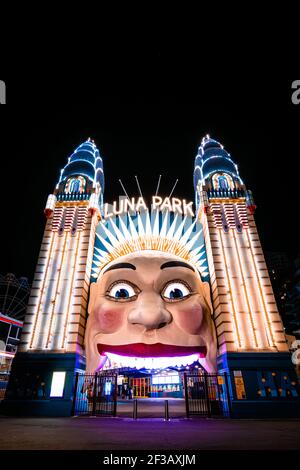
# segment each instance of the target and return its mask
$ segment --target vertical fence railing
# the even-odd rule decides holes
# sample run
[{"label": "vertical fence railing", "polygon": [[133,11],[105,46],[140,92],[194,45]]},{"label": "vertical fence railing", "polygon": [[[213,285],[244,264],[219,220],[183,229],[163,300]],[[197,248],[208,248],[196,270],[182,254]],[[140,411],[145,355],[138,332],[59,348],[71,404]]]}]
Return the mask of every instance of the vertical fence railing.
[{"label": "vertical fence railing", "polygon": [[208,382],[208,376],[205,372],[203,379],[204,377],[205,394],[206,399],[207,415],[209,417],[211,416],[210,401]]},{"label": "vertical fence railing", "polygon": [[184,380],[184,394],[185,398],[186,412],[186,417],[188,418],[190,417],[189,404],[188,390],[187,381],[187,375],[185,372],[183,376]]},{"label": "vertical fence railing", "polygon": [[117,413],[117,394],[118,390],[117,379],[117,375],[115,375],[114,380],[114,388],[113,405],[113,416],[116,417]]},{"label": "vertical fence railing", "polygon": [[228,374],[226,373],[224,373],[225,382],[226,394],[227,398],[228,412],[228,416],[231,417],[232,417],[231,397],[229,386]]},{"label": "vertical fence railing", "polygon": [[80,416],[84,415],[89,416],[99,416],[103,415],[110,416],[116,416],[117,412],[117,375],[115,374],[108,375],[99,373],[93,374],[83,374],[77,373],[75,377],[74,388],[73,403],[72,412],[73,416]]},{"label": "vertical fence railing", "polygon": [[169,421],[170,420],[169,409],[169,401],[167,400],[165,400],[165,406],[164,411],[165,411],[164,415],[164,419],[165,421]]},{"label": "vertical fence railing", "polygon": [[92,416],[95,416],[96,414],[96,409],[97,391],[97,379],[98,377],[96,372],[94,379],[93,393],[92,400]]},{"label": "vertical fence railing", "polygon": [[231,416],[230,399],[228,381],[228,377],[224,374],[209,374],[205,372],[201,374],[194,374],[184,373],[184,387],[185,393],[186,415],[188,419],[192,415],[199,415],[204,417]]},{"label": "vertical fence railing", "polygon": [[77,393],[79,377],[79,373],[77,372],[75,375],[74,391],[73,400],[72,409],[71,413],[73,417],[75,414],[75,406],[77,398]]},{"label": "vertical fence railing", "polygon": [[137,399],[134,399],[133,402],[133,419],[135,419],[136,421],[137,417]]}]

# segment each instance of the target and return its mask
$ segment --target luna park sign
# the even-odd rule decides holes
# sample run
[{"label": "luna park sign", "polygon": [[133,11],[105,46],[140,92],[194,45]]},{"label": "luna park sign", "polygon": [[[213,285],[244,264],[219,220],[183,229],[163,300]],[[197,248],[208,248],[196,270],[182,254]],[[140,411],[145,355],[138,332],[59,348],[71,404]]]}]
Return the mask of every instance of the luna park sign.
[{"label": "luna park sign", "polygon": [[[107,218],[127,213],[131,211],[135,212],[148,211],[149,209],[143,197],[136,198],[126,198],[115,201],[111,204],[105,203],[104,206],[104,218]],[[194,217],[193,202],[188,202],[184,199],[172,198],[167,197],[163,198],[159,196],[152,196],[151,210],[168,211],[177,213],[182,214],[188,216]]]}]

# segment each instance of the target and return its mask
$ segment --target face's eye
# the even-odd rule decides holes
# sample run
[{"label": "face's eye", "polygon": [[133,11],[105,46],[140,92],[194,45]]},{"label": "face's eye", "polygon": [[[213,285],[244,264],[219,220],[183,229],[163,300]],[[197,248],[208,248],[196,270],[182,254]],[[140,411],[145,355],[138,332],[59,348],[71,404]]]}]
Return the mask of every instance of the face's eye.
[{"label": "face's eye", "polygon": [[126,300],[131,299],[131,301],[133,297],[136,297],[137,293],[132,285],[127,282],[121,281],[113,284],[108,290],[106,294],[109,297],[114,300]]},{"label": "face's eye", "polygon": [[162,292],[162,295],[165,301],[166,300],[174,301],[177,300],[182,300],[184,299],[191,294],[191,291],[185,283],[178,281],[173,281],[167,284],[167,285]]}]

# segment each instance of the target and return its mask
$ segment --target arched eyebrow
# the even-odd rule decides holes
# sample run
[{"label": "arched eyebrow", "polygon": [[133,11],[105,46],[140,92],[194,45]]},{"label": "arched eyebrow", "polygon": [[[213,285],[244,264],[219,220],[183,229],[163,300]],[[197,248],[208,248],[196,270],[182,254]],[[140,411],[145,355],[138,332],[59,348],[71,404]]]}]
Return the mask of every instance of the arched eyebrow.
[{"label": "arched eyebrow", "polygon": [[195,271],[189,264],[179,261],[170,261],[161,265],[160,269],[162,269],[174,267],[184,267],[190,269],[195,272]]},{"label": "arched eyebrow", "polygon": [[129,263],[119,263],[110,267],[106,270],[105,270],[103,274],[111,270],[117,269],[121,269],[123,268],[136,270],[136,268],[133,264]]}]

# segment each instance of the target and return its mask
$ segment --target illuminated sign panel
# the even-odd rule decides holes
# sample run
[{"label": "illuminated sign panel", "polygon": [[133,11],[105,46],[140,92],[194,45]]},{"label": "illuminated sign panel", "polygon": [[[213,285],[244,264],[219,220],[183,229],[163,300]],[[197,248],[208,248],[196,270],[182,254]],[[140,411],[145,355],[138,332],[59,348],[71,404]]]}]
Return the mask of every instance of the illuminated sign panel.
[{"label": "illuminated sign panel", "polygon": [[[158,196],[152,196],[152,210],[156,210],[163,211],[167,210],[171,212],[175,212],[192,217],[194,217],[193,206],[193,202],[187,202],[185,199],[181,200],[177,198],[171,198],[167,197],[163,199],[162,197]],[[112,205],[108,203],[104,204],[104,218],[110,217],[127,213],[129,211],[133,211],[137,212],[143,210],[147,212],[148,208],[142,196],[136,199],[134,198],[127,198],[122,199],[118,202],[114,201]]]},{"label": "illuminated sign panel", "polygon": [[180,382],[179,375],[173,375],[171,376],[154,376],[152,379],[152,384],[179,384]]},{"label": "illuminated sign panel", "polygon": [[62,398],[63,397],[64,389],[65,382],[66,372],[53,372],[52,381],[51,386],[50,397],[54,398],[54,397],[58,398]]}]

